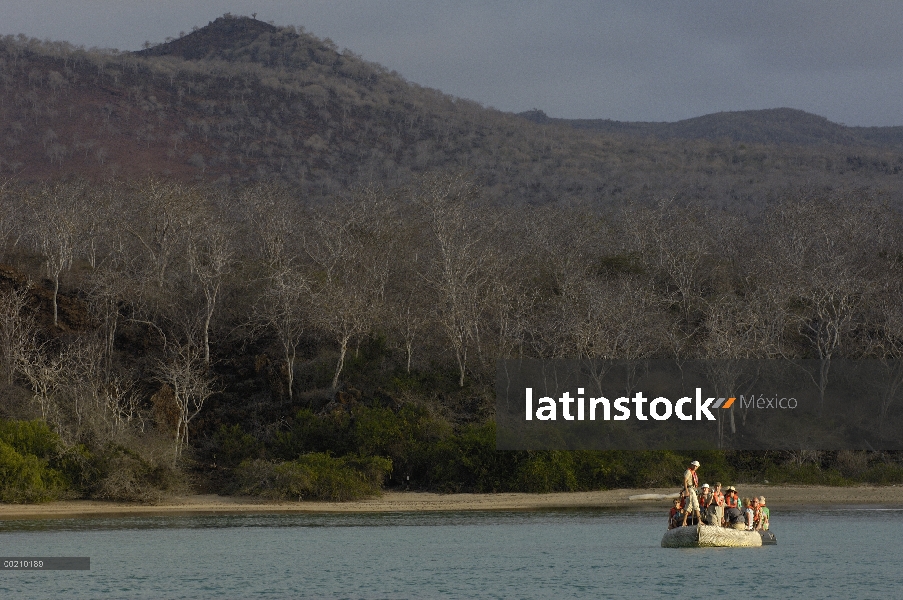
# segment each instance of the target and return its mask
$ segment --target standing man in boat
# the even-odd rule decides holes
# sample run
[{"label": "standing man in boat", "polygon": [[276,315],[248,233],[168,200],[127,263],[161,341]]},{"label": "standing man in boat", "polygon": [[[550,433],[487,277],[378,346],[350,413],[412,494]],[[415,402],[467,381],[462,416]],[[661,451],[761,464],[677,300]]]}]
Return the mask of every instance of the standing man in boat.
[{"label": "standing man in boat", "polygon": [[696,472],[700,465],[700,462],[694,460],[690,464],[683,477],[683,486],[684,490],[688,495],[688,502],[683,517],[682,526],[686,526],[687,518],[692,511],[699,524],[701,521],[700,508],[698,496],[698,476]]}]

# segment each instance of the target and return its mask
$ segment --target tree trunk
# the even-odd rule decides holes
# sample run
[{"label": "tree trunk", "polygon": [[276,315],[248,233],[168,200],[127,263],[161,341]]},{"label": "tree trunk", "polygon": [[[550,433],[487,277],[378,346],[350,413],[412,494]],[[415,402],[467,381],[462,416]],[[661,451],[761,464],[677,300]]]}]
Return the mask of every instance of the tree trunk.
[{"label": "tree trunk", "polygon": [[286,362],[288,393],[289,399],[292,400],[293,396],[294,365],[296,355],[293,348],[290,352],[287,347],[285,358]]},{"label": "tree trunk", "polygon": [[54,327],[58,327],[58,301],[59,279],[58,274],[54,279],[53,307],[53,317]]},{"label": "tree trunk", "polygon": [[332,383],[332,389],[334,393],[337,390],[339,378],[341,372],[343,367],[345,355],[346,355],[348,342],[350,340],[346,337],[342,339],[340,347],[340,354],[335,373]]}]

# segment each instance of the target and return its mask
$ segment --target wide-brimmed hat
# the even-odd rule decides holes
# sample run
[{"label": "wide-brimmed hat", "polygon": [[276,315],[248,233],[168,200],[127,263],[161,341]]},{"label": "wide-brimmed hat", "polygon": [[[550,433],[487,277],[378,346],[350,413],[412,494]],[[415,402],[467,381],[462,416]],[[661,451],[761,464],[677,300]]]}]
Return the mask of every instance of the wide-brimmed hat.
[{"label": "wide-brimmed hat", "polygon": [[733,486],[729,486],[727,489],[727,491],[737,491],[735,487]]}]

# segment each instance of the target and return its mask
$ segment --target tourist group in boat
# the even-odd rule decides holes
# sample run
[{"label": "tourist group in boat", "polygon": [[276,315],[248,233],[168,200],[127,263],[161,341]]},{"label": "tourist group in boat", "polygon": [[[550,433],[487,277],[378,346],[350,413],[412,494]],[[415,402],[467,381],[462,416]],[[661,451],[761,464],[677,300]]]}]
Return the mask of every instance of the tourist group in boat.
[{"label": "tourist group in boat", "polygon": [[693,460],[684,474],[680,497],[675,500],[669,516],[669,529],[690,525],[703,524],[745,530],[768,530],[770,514],[764,496],[752,497],[741,499],[735,486],[729,486],[722,492],[722,483],[718,482],[713,487],[706,483],[699,487],[697,471],[700,466],[700,462]]}]

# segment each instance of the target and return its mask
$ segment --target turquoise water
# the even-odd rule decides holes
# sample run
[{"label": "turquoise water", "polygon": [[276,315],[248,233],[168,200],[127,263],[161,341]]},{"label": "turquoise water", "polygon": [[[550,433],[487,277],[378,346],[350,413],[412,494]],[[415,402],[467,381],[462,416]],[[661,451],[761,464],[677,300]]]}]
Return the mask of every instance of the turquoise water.
[{"label": "turquoise water", "polygon": [[844,508],[788,512],[771,509],[778,546],[749,549],[665,549],[658,547],[667,517],[654,512],[596,511],[280,515],[99,518],[0,522],[0,556],[91,556],[91,571],[0,571],[0,598],[563,598],[666,598],[719,595],[764,598],[903,598],[903,509]]}]

